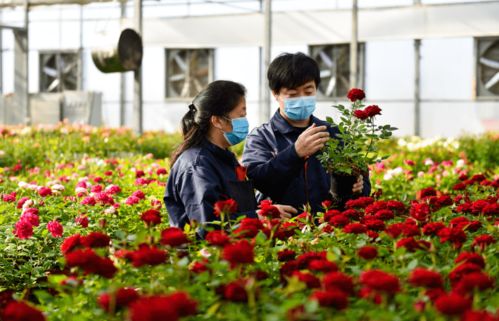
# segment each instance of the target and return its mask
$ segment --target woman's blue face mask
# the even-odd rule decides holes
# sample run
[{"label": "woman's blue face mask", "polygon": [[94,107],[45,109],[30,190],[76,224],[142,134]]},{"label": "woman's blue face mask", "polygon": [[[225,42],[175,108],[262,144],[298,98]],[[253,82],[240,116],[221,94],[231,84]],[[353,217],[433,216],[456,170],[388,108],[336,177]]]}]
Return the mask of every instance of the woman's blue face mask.
[{"label": "woman's blue face mask", "polygon": [[231,119],[232,127],[232,131],[230,132],[226,132],[225,131],[224,136],[230,145],[235,145],[239,143],[244,140],[247,136],[249,131],[249,125],[248,121],[246,117],[241,117],[239,118],[232,119],[228,118],[225,119]]},{"label": "woman's blue face mask", "polygon": [[284,98],[284,112],[288,118],[295,121],[306,120],[312,115],[315,110],[316,106],[316,96],[302,96],[294,98]]}]

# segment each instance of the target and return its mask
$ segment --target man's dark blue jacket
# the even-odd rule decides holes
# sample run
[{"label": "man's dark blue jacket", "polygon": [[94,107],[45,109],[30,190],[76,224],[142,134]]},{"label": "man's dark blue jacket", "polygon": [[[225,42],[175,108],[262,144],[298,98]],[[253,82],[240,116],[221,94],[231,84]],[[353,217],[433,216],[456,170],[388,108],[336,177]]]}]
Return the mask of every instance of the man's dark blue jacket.
[{"label": "man's dark blue jacket", "polygon": [[[269,122],[253,130],[247,137],[242,160],[243,164],[248,170],[248,177],[253,180],[254,187],[261,193],[258,200],[269,197],[274,203],[290,205],[301,210],[305,204],[310,203],[313,212],[321,211],[321,204],[324,200],[331,199],[329,191],[331,183],[330,175],[325,170],[317,158],[317,154],[313,155],[306,161],[297,155],[294,144],[299,136],[306,128],[297,128],[290,125],[280,114],[278,110]],[[326,125],[332,138],[339,133],[337,127],[331,127],[330,124],[311,115],[311,122],[319,126]],[[364,177],[364,184],[363,195],[369,195],[370,191],[369,177]]]}]

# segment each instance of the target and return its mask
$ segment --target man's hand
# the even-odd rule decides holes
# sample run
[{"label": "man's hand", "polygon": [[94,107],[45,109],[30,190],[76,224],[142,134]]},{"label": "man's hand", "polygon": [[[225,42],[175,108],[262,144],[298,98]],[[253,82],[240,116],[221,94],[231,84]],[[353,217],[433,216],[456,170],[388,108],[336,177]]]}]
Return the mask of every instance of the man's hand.
[{"label": "man's hand", "polygon": [[355,194],[360,194],[362,192],[364,183],[363,180],[363,176],[361,175],[359,175],[357,180],[355,184],[353,185],[352,192]]},{"label": "man's hand", "polygon": [[288,205],[274,204],[273,205],[279,210],[281,219],[289,219],[298,213],[298,211],[293,207]]},{"label": "man's hand", "polygon": [[326,126],[317,126],[314,124],[308,128],[300,135],[295,143],[295,149],[299,157],[302,158],[308,157],[312,155],[324,147],[330,136]]}]

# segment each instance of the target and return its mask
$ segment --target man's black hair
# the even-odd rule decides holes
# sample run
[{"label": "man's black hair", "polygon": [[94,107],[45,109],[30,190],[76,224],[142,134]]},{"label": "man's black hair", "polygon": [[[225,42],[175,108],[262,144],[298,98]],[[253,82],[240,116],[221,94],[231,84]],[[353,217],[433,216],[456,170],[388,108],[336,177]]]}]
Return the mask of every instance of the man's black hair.
[{"label": "man's black hair", "polygon": [[320,85],[320,73],[318,65],[316,61],[310,57],[300,52],[295,54],[287,53],[283,53],[273,60],[269,66],[267,74],[270,89],[274,92],[279,92],[281,88],[290,88],[288,89],[296,88],[310,81],[314,81],[317,87]]}]

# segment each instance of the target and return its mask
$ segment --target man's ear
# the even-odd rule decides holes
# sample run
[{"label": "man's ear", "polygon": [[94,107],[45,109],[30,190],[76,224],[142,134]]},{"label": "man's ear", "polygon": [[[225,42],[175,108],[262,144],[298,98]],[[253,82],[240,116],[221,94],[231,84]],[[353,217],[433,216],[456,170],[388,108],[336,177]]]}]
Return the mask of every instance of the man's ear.
[{"label": "man's ear", "polygon": [[279,100],[279,98],[278,100],[279,94],[280,93],[273,91],[272,90],[272,94],[277,102]]}]

